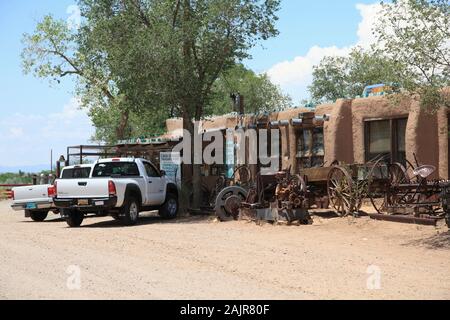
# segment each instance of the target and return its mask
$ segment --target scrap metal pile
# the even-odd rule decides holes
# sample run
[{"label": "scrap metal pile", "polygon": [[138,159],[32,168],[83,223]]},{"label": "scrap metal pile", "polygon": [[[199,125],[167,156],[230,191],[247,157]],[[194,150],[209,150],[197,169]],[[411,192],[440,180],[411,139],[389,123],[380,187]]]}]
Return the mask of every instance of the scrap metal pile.
[{"label": "scrap metal pile", "polygon": [[300,175],[292,175],[288,170],[265,175],[258,174],[253,185],[249,185],[246,190],[240,186],[230,186],[223,189],[219,194],[217,198],[215,208],[217,215],[221,221],[234,220],[241,219],[248,220],[278,222],[283,220],[289,223],[296,221],[303,224],[309,223],[310,219],[308,211],[308,190],[305,182]]},{"label": "scrap metal pile", "polygon": [[358,216],[364,200],[369,199],[377,213],[368,215],[374,219],[435,225],[437,220],[445,219],[450,228],[450,181],[442,181],[429,179],[436,169],[432,166],[410,166],[406,169],[401,163],[387,163],[382,157],[364,164],[345,165],[335,162],[329,167],[324,167],[305,169],[300,170],[300,174],[291,174],[290,169],[270,174],[263,175],[258,173],[254,179],[246,175],[246,185],[230,185],[223,188],[219,193],[215,202],[215,210],[218,217],[221,221],[244,219],[245,220],[277,222],[284,221],[290,223],[297,221],[301,224],[307,224],[311,222],[309,211],[312,207],[319,208],[325,208],[329,205],[333,208],[338,216],[344,216],[351,215]]}]

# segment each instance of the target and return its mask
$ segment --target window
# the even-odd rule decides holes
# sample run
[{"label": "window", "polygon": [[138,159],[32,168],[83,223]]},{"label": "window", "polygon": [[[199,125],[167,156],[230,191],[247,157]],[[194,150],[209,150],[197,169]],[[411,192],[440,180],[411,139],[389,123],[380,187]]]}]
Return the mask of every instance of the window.
[{"label": "window", "polygon": [[297,130],[296,136],[297,150],[297,162],[299,168],[304,168],[319,167],[323,165],[324,157],[324,135],[322,127],[317,127],[315,128],[305,128]]},{"label": "window", "polygon": [[120,176],[124,177],[135,176],[140,176],[139,171],[137,166],[135,162],[109,162],[105,163],[99,163],[94,167],[92,177],[103,177]]},{"label": "window", "polygon": [[381,120],[367,121],[365,124],[365,157],[367,162],[381,155],[386,156],[387,161],[392,162],[399,162],[403,164],[406,164],[405,140],[407,118],[402,118],[400,119]]},{"label": "window", "polygon": [[80,168],[75,168],[63,169],[61,176],[61,179],[71,179],[84,178],[88,178],[90,173],[91,169],[90,167],[78,167]]},{"label": "window", "polygon": [[147,162],[144,162],[144,166],[148,177],[160,177],[160,175],[159,173],[154,166]]}]

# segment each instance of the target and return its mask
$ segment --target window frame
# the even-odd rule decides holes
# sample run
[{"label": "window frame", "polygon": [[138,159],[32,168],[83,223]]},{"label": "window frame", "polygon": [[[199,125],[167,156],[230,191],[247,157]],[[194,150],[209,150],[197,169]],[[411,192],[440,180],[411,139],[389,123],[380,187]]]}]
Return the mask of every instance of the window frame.
[{"label": "window frame", "polygon": [[365,162],[372,160],[371,154],[369,149],[370,147],[370,124],[374,122],[381,121],[389,121],[389,144],[390,148],[389,155],[391,163],[398,162],[406,166],[406,154],[404,161],[399,155],[400,151],[399,150],[398,140],[399,130],[399,121],[406,120],[405,133],[405,150],[406,148],[406,133],[409,116],[407,115],[402,115],[398,116],[385,118],[374,118],[364,119],[364,156]]},{"label": "window frame", "polygon": [[[152,163],[147,161],[143,161],[144,169],[147,177],[152,178],[161,178],[162,176],[160,170],[157,169]],[[148,175],[148,174],[147,170],[145,166],[147,164],[155,170],[156,176],[152,176]]]}]

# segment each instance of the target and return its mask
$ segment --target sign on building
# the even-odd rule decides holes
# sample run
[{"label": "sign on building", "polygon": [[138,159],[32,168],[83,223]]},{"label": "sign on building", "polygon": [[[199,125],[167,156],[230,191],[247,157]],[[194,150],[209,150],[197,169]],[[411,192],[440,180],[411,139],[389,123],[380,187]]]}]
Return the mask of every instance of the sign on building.
[{"label": "sign on building", "polygon": [[234,135],[231,133],[227,131],[226,140],[226,169],[227,167],[226,176],[228,178],[232,178],[232,177],[234,173],[235,161],[235,146]]},{"label": "sign on building", "polygon": [[160,170],[164,170],[168,179],[180,186],[181,186],[181,157],[180,152],[160,152]]}]

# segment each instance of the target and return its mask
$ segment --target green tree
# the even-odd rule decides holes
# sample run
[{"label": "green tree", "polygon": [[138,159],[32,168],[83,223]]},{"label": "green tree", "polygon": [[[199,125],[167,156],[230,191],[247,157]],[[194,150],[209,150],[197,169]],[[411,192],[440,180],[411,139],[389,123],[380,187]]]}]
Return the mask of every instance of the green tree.
[{"label": "green tree", "polygon": [[290,97],[282,93],[280,88],[272,83],[266,74],[257,75],[251,70],[247,69],[241,64],[236,64],[234,67],[221,74],[214,84],[212,91],[212,98],[206,112],[210,114],[219,115],[225,114],[233,111],[233,103],[230,97],[230,93],[240,93],[244,98],[245,112],[252,113],[279,111],[288,108],[293,105]]},{"label": "green tree", "polygon": [[380,83],[397,83],[396,73],[404,68],[403,64],[372,51],[366,51],[358,47],[352,50],[348,56],[328,56],[323,58],[319,65],[313,67],[313,80],[309,88],[312,100],[317,103],[329,101],[334,101],[340,98],[353,98],[362,94],[365,87],[369,85]]},{"label": "green tree", "polygon": [[382,8],[377,25],[374,29],[377,40],[377,51],[396,61],[401,61],[405,67],[396,73],[397,81],[404,90],[404,94],[415,97],[420,97],[421,105],[434,110],[440,106],[450,106],[450,92],[441,89],[450,85],[450,48],[449,44],[450,34],[450,3],[446,0],[394,0],[390,2],[382,3]]},{"label": "green tree", "polygon": [[[275,27],[280,0],[79,0],[84,24],[73,34],[63,23],[47,17],[38,25],[35,33],[24,37],[26,45],[23,53],[24,71],[33,71],[40,77],[49,77],[58,80],[68,75],[77,75],[77,90],[84,106],[90,107],[92,115],[98,121],[100,129],[105,128],[105,109],[115,114],[114,119],[106,117],[111,122],[119,117],[116,135],[119,139],[126,136],[131,114],[139,115],[141,111],[148,114],[163,108],[183,117],[184,126],[192,134],[194,130],[192,120],[198,121],[203,117],[212,97],[213,86],[219,76],[238,62],[249,57],[248,50],[258,42],[274,36],[278,33]],[[200,180],[200,167],[193,164],[194,208],[200,201],[199,186]],[[105,131],[99,135],[111,135]]]},{"label": "green tree", "polygon": [[[121,88],[126,88],[127,98],[146,108],[144,104],[150,101],[160,101],[162,106],[175,110],[183,119],[184,126],[192,135],[194,131],[192,120],[201,120],[212,97],[212,88],[219,75],[234,65],[236,61],[249,57],[248,50],[260,40],[264,40],[277,34],[274,23],[277,18],[275,14],[279,7],[279,0],[156,0],[152,1],[80,0],[82,14],[87,20],[84,33],[87,37],[87,43],[93,43],[99,52],[105,52],[111,72],[121,76],[118,80]],[[200,202],[200,176],[200,166],[193,164],[194,205],[195,209]]]},{"label": "green tree", "polygon": [[[238,92],[245,97],[245,112],[254,113],[277,111],[285,109],[292,105],[291,98],[281,92],[280,88],[273,84],[265,74],[259,75],[250,70],[245,68],[241,63],[236,65],[219,76],[215,82],[212,89],[212,97],[205,109],[205,115],[223,115],[234,111],[230,94]],[[145,109],[137,111],[130,112],[128,123],[125,132],[125,136],[130,137],[140,137],[144,136],[148,137],[160,135],[165,132],[165,120],[171,117],[178,116],[176,110],[169,108],[163,108],[155,109],[151,108],[149,111]],[[106,107],[99,106],[90,108],[90,117],[96,129],[94,139],[111,143],[117,142],[116,133],[115,129],[118,125],[120,117],[120,110],[116,110],[111,107]]]},{"label": "green tree", "polygon": [[103,57],[86,42],[86,34],[69,29],[66,22],[61,20],[56,20],[50,15],[46,15],[37,25],[33,34],[24,34],[23,38],[24,48],[21,54],[24,73],[31,73],[37,77],[49,79],[51,83],[59,83],[68,76],[74,76],[76,80],[75,94],[81,98],[82,106],[90,108],[111,108],[118,112],[118,121],[116,121],[115,134],[117,138],[124,138],[128,120],[130,106],[120,89]]}]

